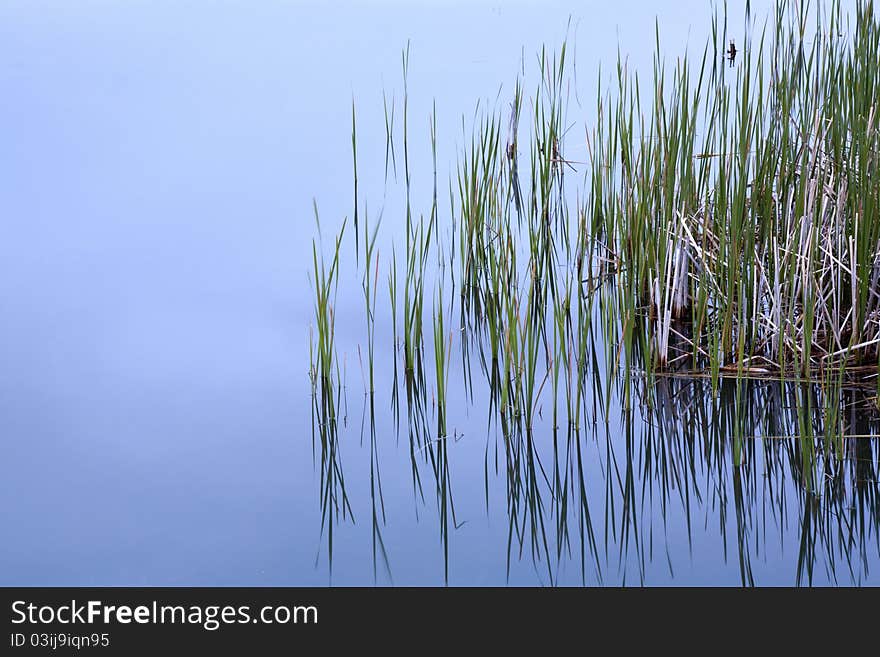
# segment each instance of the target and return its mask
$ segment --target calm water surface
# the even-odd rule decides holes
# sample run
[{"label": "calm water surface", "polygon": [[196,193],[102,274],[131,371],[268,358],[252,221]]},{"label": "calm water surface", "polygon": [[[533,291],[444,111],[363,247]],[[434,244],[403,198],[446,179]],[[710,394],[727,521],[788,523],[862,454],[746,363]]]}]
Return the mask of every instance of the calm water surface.
[{"label": "calm water surface", "polygon": [[[656,16],[671,56],[702,47],[711,16],[704,2],[599,4],[523,3],[340,4],[131,2],[33,3],[13,0],[0,5],[0,121],[6,128],[0,160],[0,200],[5,237],[0,243],[0,445],[0,521],[7,530],[0,549],[0,585],[31,585],[622,584],[880,584],[878,440],[853,439],[828,456],[805,454],[794,400],[816,392],[778,383],[752,383],[740,401],[728,385],[715,400],[702,380],[662,379],[633,389],[656,400],[625,410],[613,390],[607,422],[596,413],[576,432],[554,428],[546,401],[532,436],[523,436],[511,462],[480,385],[466,394],[459,350],[451,358],[448,467],[439,478],[424,449],[411,454],[404,413],[399,429],[391,407],[392,359],[385,275],[391,241],[401,232],[400,175],[385,185],[383,93],[401,111],[401,51],[410,43],[409,107],[414,197],[420,213],[430,209],[429,112],[436,101],[442,186],[464,141],[462,131],[479,99],[489,107],[508,102],[517,72],[531,70],[542,43],[556,49],[567,33],[578,66],[568,114],[581,136],[592,119],[599,61],[612,71],[618,45],[633,65],[650,70]],[[359,278],[346,249],[337,319],[338,348],[347,368],[338,457],[352,516],[323,515],[321,468],[313,443],[309,345],[314,303],[308,277],[316,200],[329,235],[351,211],[350,111],[357,102],[361,193],[375,216],[383,208],[374,431],[357,354],[366,334]],[[876,433],[875,418],[861,412],[855,391],[846,425],[852,434]],[[732,25],[741,23],[742,3],[731,3]],[[751,429],[735,441],[733,425]]]}]

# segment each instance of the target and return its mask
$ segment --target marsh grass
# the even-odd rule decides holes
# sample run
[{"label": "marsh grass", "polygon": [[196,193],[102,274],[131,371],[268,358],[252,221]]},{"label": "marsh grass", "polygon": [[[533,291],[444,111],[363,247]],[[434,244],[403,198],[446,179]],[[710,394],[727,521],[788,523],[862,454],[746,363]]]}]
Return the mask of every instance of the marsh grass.
[{"label": "marsh grass", "polygon": [[369,227],[369,217],[365,211],[364,216],[364,244],[365,268],[362,285],[364,293],[367,331],[368,375],[368,386],[366,390],[371,396],[375,393],[374,380],[375,327],[376,291],[378,286],[379,256],[375,246],[377,234],[381,221],[377,222],[371,234]]},{"label": "marsh grass", "polygon": [[[328,563],[332,574],[334,526],[338,518],[352,517],[351,506],[346,491],[339,446],[338,415],[345,375],[340,376],[340,367],[335,345],[335,305],[339,276],[339,258],[346,222],[345,221],[335,239],[333,257],[328,267],[318,241],[313,240],[313,277],[312,282],[315,294],[315,328],[312,333],[314,339],[310,351],[312,356],[311,369],[313,406],[312,421],[313,456],[317,456],[316,443],[320,445],[319,465],[322,515],[321,530],[327,534]],[[320,220],[316,203],[314,209],[316,224],[320,239]]]},{"label": "marsh grass", "polygon": [[[878,337],[878,272],[877,171],[878,135],[875,119],[879,80],[876,59],[878,24],[870,3],[859,7],[850,40],[840,37],[839,5],[835,4],[827,20],[818,11],[812,44],[805,40],[806,14],[777,7],[775,34],[749,37],[733,83],[706,59],[719,50],[716,43],[707,44],[696,86],[685,59],[679,61],[670,86],[656,61],[650,112],[641,108],[638,82],[619,63],[617,98],[609,98],[610,134],[596,134],[609,145],[594,160],[595,175],[612,178],[602,188],[600,233],[604,235],[621,277],[622,317],[638,317],[648,335],[646,368],[685,366],[712,373],[716,382],[720,373],[769,372],[815,376],[827,368],[846,367],[876,360]],[[727,38],[715,25],[713,33],[721,44]],[[679,319],[688,319],[685,333],[675,326]]]},{"label": "marsh grass", "polygon": [[578,424],[589,368],[594,296],[598,292],[605,365],[604,387],[593,386],[593,398],[608,398],[618,373],[625,380],[623,405],[629,406],[632,373],[650,377],[666,371],[709,373],[716,390],[722,376],[778,375],[830,380],[844,369],[855,371],[880,359],[880,224],[877,217],[879,141],[876,114],[880,75],[875,61],[880,32],[872,3],[858,3],[852,23],[845,22],[839,3],[810,13],[808,5],[779,2],[769,22],[757,27],[747,14],[740,59],[730,68],[719,57],[728,38],[727,15],[717,16],[696,68],[686,57],[667,66],[658,29],[653,71],[647,84],[619,58],[610,89],[597,91],[597,123],[587,138],[586,188],[573,194],[565,188],[565,174],[576,167],[565,157],[568,103],[565,45],[555,57],[541,51],[538,62],[542,78],[530,105],[532,119],[525,186],[520,179],[522,84],[517,79],[504,147],[502,110],[481,112],[458,166],[456,212],[462,331],[475,335],[464,356],[476,347],[498,411],[531,420],[540,386],[539,361],[550,375],[554,425],[560,420],[556,403],[564,379],[568,421]]},{"label": "marsh grass", "polygon": [[[466,398],[473,400],[477,363],[488,386],[487,433],[498,436],[494,449],[487,440],[484,459],[486,508],[491,470],[505,475],[509,521],[508,559],[528,553],[553,582],[553,565],[577,543],[582,568],[601,580],[613,541],[623,562],[632,554],[640,581],[654,549],[651,511],[665,523],[672,496],[679,496],[690,529],[693,499],[721,494],[696,488],[695,461],[720,474],[730,463],[740,573],[744,585],[755,581],[748,555],[760,532],[747,512],[758,488],[757,449],[770,469],[796,462],[804,512],[809,518],[797,577],[809,583],[818,544],[830,544],[830,519],[810,503],[860,448],[852,425],[880,393],[880,202],[878,120],[880,26],[872,2],[858,2],[853,16],[844,16],[839,2],[815,9],[782,1],[762,26],[747,13],[739,58],[730,65],[722,57],[730,36],[726,13],[715,16],[700,59],[667,59],[658,26],[652,70],[640,76],[621,55],[595,92],[595,119],[582,142],[573,129],[569,46],[537,55],[538,81],[532,88],[518,75],[510,103],[478,104],[470,124],[462,119],[462,144],[449,186],[448,217],[438,203],[437,109],[432,105],[428,129],[433,169],[429,198],[415,199],[411,175],[409,44],[402,55],[403,89],[400,113],[383,92],[386,182],[403,160],[403,239],[392,241],[387,275],[392,337],[392,407],[400,430],[400,384],[404,386],[413,490],[424,503],[427,463],[435,488],[447,579],[450,528],[456,526],[449,455],[454,426],[448,393],[456,340]],[[316,326],[310,346],[318,425],[334,427],[339,397],[339,367],[333,339],[333,307],[344,222],[329,269],[315,252]],[[356,251],[367,316],[367,367],[372,459],[377,457],[373,400],[376,291],[379,275],[378,230],[358,208],[357,127],[352,104]],[[596,518],[587,501],[588,436],[598,445],[605,482],[605,518]],[[372,469],[374,559],[383,554],[381,481]],[[612,399],[620,404],[620,440],[611,436]],[[322,435],[322,453],[335,460],[336,438]],[[542,420],[553,431],[549,456],[540,431]],[[427,323],[433,335],[433,359],[425,356]],[[636,409],[648,420],[646,434],[639,436]],[[832,494],[843,513],[847,493]],[[646,492],[649,477],[660,478],[659,488]],[[685,430],[687,441],[664,440]],[[856,389],[860,404],[849,405]]]}]

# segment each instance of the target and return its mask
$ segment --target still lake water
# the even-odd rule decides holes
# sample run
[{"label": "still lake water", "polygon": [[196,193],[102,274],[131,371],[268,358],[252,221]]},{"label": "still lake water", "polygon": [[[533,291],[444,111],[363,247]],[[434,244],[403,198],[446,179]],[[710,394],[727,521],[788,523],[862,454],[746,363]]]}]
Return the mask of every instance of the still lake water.
[{"label": "still lake water", "polygon": [[[442,182],[462,145],[462,116],[472,117],[477,99],[490,106],[508,102],[517,72],[530,70],[543,43],[555,50],[567,33],[578,66],[569,115],[583,135],[592,118],[599,61],[610,72],[619,46],[634,67],[650,72],[656,16],[669,57],[702,48],[712,11],[702,2],[600,4],[514,3],[347,4],[110,2],[36,4],[19,0],[0,5],[0,121],[5,127],[0,172],[4,238],[0,244],[0,433],[0,521],[6,529],[0,552],[0,585],[401,585],[680,584],[709,585],[880,584],[878,440],[850,440],[839,457],[818,462],[819,480],[805,483],[801,442],[792,438],[750,439],[735,457],[730,422],[735,395],[726,389],[713,401],[703,381],[667,380],[658,384],[656,409],[623,410],[614,398],[608,421],[588,422],[576,436],[540,420],[531,447],[541,466],[518,476],[541,497],[537,506],[510,490],[499,430],[488,425],[485,392],[466,399],[457,350],[451,361],[447,492],[456,513],[443,517],[429,467],[423,467],[421,493],[414,484],[406,429],[397,430],[390,407],[391,357],[387,295],[380,274],[375,441],[371,437],[357,355],[365,335],[360,279],[346,261],[337,311],[337,345],[346,364],[345,421],[340,427],[340,457],[353,516],[333,522],[332,573],[328,525],[322,526],[320,474],[313,457],[309,341],[314,302],[308,276],[316,199],[328,235],[351,210],[350,111],[357,101],[361,195],[374,213],[385,207],[379,246],[384,269],[393,237],[401,231],[399,184],[385,186],[383,90],[401,111],[401,51],[410,43],[409,106],[414,198],[421,212],[430,210],[429,112],[436,103]],[[788,435],[797,388],[757,382],[748,388],[748,410],[755,435]],[[852,410],[848,433],[876,433],[876,419]],[[381,477],[385,519],[371,490],[371,472]],[[731,34],[741,22],[743,3],[730,3]],[[387,558],[374,554],[374,525],[380,531]]]}]

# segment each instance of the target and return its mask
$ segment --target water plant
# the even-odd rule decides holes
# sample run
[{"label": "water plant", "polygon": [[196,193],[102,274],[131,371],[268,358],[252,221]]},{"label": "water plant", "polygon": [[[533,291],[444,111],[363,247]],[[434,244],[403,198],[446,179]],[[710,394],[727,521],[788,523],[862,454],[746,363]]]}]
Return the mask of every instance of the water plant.
[{"label": "water plant", "polygon": [[[352,515],[351,505],[347,496],[339,449],[339,434],[338,411],[343,384],[335,342],[335,302],[338,283],[339,257],[346,224],[344,220],[341,228],[335,239],[333,257],[328,268],[318,242],[313,239],[313,285],[315,293],[315,316],[317,339],[310,349],[313,358],[311,366],[313,407],[312,424],[313,456],[316,451],[316,441],[320,446],[319,464],[322,517],[322,532],[327,531],[328,547],[328,560],[332,571],[334,524],[340,515],[343,519]],[[316,202],[314,208],[316,225],[320,236],[320,222]]]},{"label": "water plant", "polygon": [[[399,377],[404,382],[413,488],[424,502],[421,469],[429,463],[435,486],[447,579],[450,528],[456,527],[448,456],[455,434],[448,386],[457,339],[466,399],[475,400],[471,359],[486,378],[487,432],[495,437],[495,471],[505,474],[509,515],[508,558],[528,552],[548,576],[578,535],[581,567],[601,579],[611,540],[619,544],[618,563],[634,563],[640,582],[654,547],[653,503],[663,524],[675,494],[690,525],[692,504],[707,497],[726,510],[729,500],[695,485],[697,463],[731,484],[741,583],[756,581],[750,553],[759,531],[747,508],[759,489],[756,458],[778,470],[782,460],[794,464],[807,526],[799,577],[809,582],[818,542],[816,523],[830,525],[812,505],[830,471],[840,474],[850,452],[860,450],[845,400],[858,392],[860,412],[877,401],[880,388],[880,130],[878,126],[880,23],[871,1],[859,1],[850,22],[837,1],[824,9],[778,1],[770,21],[759,27],[747,11],[738,55],[726,54],[730,36],[726,11],[715,17],[700,58],[684,56],[668,64],[658,25],[652,71],[641,76],[621,54],[596,91],[595,119],[581,143],[570,119],[571,55],[566,41],[555,55],[544,49],[537,56],[539,79],[528,95],[524,71],[516,79],[510,104],[479,102],[469,124],[462,118],[462,146],[449,185],[449,216],[438,207],[437,103],[430,108],[429,131],[433,173],[430,202],[419,212],[410,173],[409,45],[402,55],[403,91],[399,133],[395,131],[395,102],[384,95],[386,185],[401,156],[403,172],[402,246],[393,240],[387,280],[392,330],[392,402],[399,430]],[[344,223],[329,270],[314,250],[316,336],[310,345],[318,424],[335,427],[339,372],[333,344],[333,304]],[[373,402],[379,226],[358,210],[357,131],[352,107],[356,253],[367,317],[367,391],[370,395],[371,459],[378,460]],[[589,505],[590,448],[604,476],[604,526]],[[371,470],[374,551],[386,556],[379,529],[385,516],[377,465]],[[487,439],[484,465],[488,508],[492,447]],[[433,330],[433,360],[425,355],[427,313]],[[322,452],[335,450],[336,439],[322,433]],[[640,436],[637,412],[647,421]],[[571,182],[582,169],[583,186]]]}]

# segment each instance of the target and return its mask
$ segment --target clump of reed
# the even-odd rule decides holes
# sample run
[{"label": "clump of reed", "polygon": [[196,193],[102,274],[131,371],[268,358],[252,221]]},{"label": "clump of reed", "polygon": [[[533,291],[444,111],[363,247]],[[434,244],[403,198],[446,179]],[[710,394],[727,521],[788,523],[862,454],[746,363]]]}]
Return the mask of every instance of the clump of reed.
[{"label": "clump of reed", "polygon": [[[555,57],[542,50],[538,59],[541,78],[529,100],[518,77],[507,119],[503,110],[478,110],[469,144],[462,153],[451,195],[451,243],[442,246],[437,194],[436,109],[430,123],[435,182],[429,215],[418,214],[412,204],[408,94],[409,48],[403,53],[402,152],[395,148],[395,103],[385,97],[385,177],[401,152],[405,187],[405,256],[399,280],[395,248],[388,277],[395,345],[401,337],[403,371],[411,420],[422,422],[428,393],[423,333],[425,288],[435,283],[426,268],[433,251],[442,270],[447,254],[459,294],[463,361],[475,346],[492,391],[491,404],[498,414],[532,423],[545,382],[550,379],[554,424],[558,418],[558,396],[563,393],[569,422],[578,424],[591,374],[594,401],[608,398],[617,371],[628,381],[637,369],[649,375],[669,369],[711,373],[715,387],[721,374],[817,377],[827,370],[861,368],[875,374],[880,355],[880,184],[880,128],[878,119],[880,26],[872,2],[857,2],[854,16],[845,16],[839,2],[815,10],[782,1],[760,31],[747,11],[739,60],[726,63],[727,16],[715,17],[698,68],[685,56],[669,67],[661,51],[659,30],[650,84],[618,59],[611,88],[597,90],[597,123],[588,133],[584,163],[571,163],[564,154],[571,147],[568,101],[570,85],[566,42]],[[372,292],[378,276],[378,260],[372,257],[375,237],[364,228],[371,391],[373,364]],[[591,348],[597,317],[605,348],[605,387],[597,386],[600,363]],[[360,258],[356,128],[352,106],[356,252]],[[572,191],[565,174],[585,163],[584,187]],[[525,109],[532,119],[524,136],[519,125]],[[397,399],[397,358],[393,399]]]},{"label": "clump of reed", "polygon": [[877,65],[880,27],[871,2],[859,3],[853,24],[846,24],[836,1],[826,16],[820,8],[810,31],[805,4],[791,10],[779,2],[770,31],[747,36],[741,61],[731,74],[717,56],[728,37],[716,21],[697,77],[686,60],[680,60],[669,83],[658,52],[647,111],[641,98],[639,80],[620,61],[616,92],[600,102],[599,111],[608,120],[593,133],[593,229],[614,262],[620,316],[639,321],[650,334],[645,353],[648,368],[670,368],[683,363],[712,373],[814,375],[827,367],[876,367],[880,341],[880,223],[878,219],[880,144],[876,104],[880,98],[880,69]]},{"label": "clump of reed", "polygon": [[[510,541],[550,564],[554,548],[543,512],[548,505],[557,516],[557,559],[569,539],[558,504],[577,507],[580,538],[595,553],[595,531],[586,499],[580,434],[607,412],[618,382],[628,437],[633,433],[632,402],[641,403],[653,412],[667,401],[657,392],[672,375],[710,382],[707,398],[725,390],[724,376],[735,380],[733,397],[722,418],[733,432],[732,461],[738,467],[748,462],[750,446],[745,428],[752,403],[745,380],[751,377],[810,379],[823,394],[796,398],[799,411],[788,430],[802,437],[804,489],[816,490],[814,438],[839,454],[843,441],[839,391],[853,376],[876,381],[880,359],[880,128],[878,124],[880,25],[872,1],[858,2],[853,17],[845,17],[839,2],[814,10],[782,1],[760,32],[747,12],[739,58],[728,66],[723,54],[729,38],[726,14],[715,18],[698,67],[685,57],[667,66],[659,35],[649,84],[619,58],[610,85],[596,90],[596,122],[588,132],[582,158],[568,155],[580,146],[572,132],[568,43],[554,56],[542,50],[538,58],[540,78],[530,93],[518,76],[509,107],[478,105],[469,135],[462,120],[464,142],[450,187],[449,217],[438,207],[436,107],[429,118],[434,187],[428,212],[417,211],[412,193],[408,94],[409,48],[404,51],[402,107],[383,94],[385,121],[385,182],[401,160],[405,195],[403,243],[392,243],[387,277],[393,339],[392,405],[399,418],[398,383],[404,380],[414,490],[424,499],[420,466],[429,462],[435,480],[444,552],[448,556],[449,526],[455,526],[449,467],[451,421],[447,394],[454,340],[459,340],[465,388],[473,396],[470,356],[477,357],[489,387],[489,424],[501,429],[511,518]],[[320,426],[335,427],[340,378],[333,337],[333,309],[343,222],[330,268],[314,252],[317,340],[312,346],[312,374]],[[359,205],[356,123],[352,105],[356,268],[361,268],[366,314],[372,450],[376,289],[379,275],[377,231]],[[553,455],[566,463],[545,471],[535,430],[546,409],[553,428]],[[322,434],[322,454],[328,454],[327,482],[338,474],[335,437]],[[625,536],[638,512],[628,491],[617,531]],[[376,475],[373,550],[385,551],[378,532],[382,492]],[[434,359],[425,358],[425,323],[432,322]],[[458,331],[448,331],[456,301],[460,317]],[[573,174],[583,170],[583,185],[571,185]],[[436,427],[429,423],[430,404],[436,409]],[[631,485],[629,472],[616,475]]]},{"label": "clump of reed", "polygon": [[871,2],[859,2],[850,22],[838,2],[814,10],[781,2],[760,32],[747,12],[740,58],[729,66],[723,55],[728,39],[727,16],[717,17],[696,69],[687,57],[666,66],[658,30],[653,72],[649,86],[620,58],[611,88],[597,92],[597,121],[587,138],[585,187],[572,190],[564,178],[576,166],[562,154],[570,146],[565,43],[557,57],[540,54],[541,82],[528,105],[532,118],[525,173],[519,127],[524,98],[520,80],[516,83],[505,145],[502,111],[483,112],[459,161],[455,219],[463,331],[473,333],[498,412],[528,416],[538,390],[532,369],[539,360],[551,376],[554,418],[562,374],[569,421],[577,424],[589,374],[599,369],[587,346],[594,332],[594,298],[598,292],[606,374],[604,390],[593,385],[593,399],[609,396],[612,379],[620,371],[627,382],[636,369],[650,376],[666,370],[710,373],[716,388],[720,375],[819,377],[840,369],[876,374],[880,350],[880,184],[880,127],[878,123],[880,25]]}]

